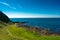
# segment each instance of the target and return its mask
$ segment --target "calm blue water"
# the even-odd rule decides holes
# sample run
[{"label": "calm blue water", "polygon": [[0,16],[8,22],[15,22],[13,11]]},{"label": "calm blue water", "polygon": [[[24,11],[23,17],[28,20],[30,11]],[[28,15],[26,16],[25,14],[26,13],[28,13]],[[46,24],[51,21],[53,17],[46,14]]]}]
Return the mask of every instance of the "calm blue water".
[{"label": "calm blue water", "polygon": [[28,22],[28,25],[33,26],[35,26],[45,28],[49,28],[50,30],[59,32],[60,30],[60,18],[9,18],[14,22]]}]

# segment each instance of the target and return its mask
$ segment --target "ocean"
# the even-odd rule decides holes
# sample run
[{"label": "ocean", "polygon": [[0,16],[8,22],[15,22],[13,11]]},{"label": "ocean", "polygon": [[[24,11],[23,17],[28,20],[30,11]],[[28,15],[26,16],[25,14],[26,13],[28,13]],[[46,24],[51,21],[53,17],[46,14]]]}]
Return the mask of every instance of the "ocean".
[{"label": "ocean", "polygon": [[27,22],[27,25],[33,26],[40,27],[44,28],[49,29],[52,31],[56,32],[60,32],[60,18],[10,18],[11,21],[16,22]]}]

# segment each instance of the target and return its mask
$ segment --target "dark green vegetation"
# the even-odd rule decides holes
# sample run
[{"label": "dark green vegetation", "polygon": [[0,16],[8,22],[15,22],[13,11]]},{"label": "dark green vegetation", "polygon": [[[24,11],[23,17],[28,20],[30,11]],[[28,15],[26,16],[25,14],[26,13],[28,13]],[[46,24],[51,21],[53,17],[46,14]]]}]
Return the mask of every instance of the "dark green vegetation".
[{"label": "dark green vegetation", "polygon": [[0,12],[0,21],[7,22],[5,23],[11,22],[9,18],[1,11]]}]

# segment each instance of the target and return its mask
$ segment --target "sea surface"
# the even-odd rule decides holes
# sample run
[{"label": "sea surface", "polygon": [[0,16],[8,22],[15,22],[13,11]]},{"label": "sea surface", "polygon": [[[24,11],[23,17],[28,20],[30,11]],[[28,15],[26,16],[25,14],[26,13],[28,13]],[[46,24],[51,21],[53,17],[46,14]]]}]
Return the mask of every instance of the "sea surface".
[{"label": "sea surface", "polygon": [[60,32],[60,18],[10,18],[11,21],[16,22],[27,22],[27,25],[33,26],[40,27],[44,28],[49,29],[52,31],[56,32]]}]

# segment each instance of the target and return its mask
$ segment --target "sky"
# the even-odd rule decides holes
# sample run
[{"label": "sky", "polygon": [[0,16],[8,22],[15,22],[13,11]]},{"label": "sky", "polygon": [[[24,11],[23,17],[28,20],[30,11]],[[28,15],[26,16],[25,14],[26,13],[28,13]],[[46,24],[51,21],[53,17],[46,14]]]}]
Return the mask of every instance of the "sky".
[{"label": "sky", "polygon": [[9,18],[43,18],[48,17],[46,18],[53,17],[59,17],[60,19],[60,0],[0,0],[0,11],[4,12]]}]

